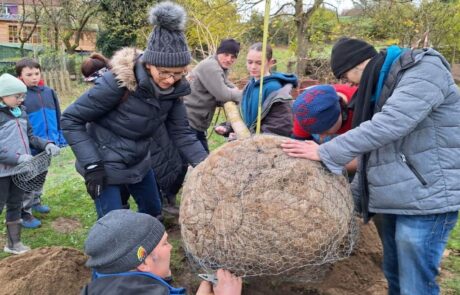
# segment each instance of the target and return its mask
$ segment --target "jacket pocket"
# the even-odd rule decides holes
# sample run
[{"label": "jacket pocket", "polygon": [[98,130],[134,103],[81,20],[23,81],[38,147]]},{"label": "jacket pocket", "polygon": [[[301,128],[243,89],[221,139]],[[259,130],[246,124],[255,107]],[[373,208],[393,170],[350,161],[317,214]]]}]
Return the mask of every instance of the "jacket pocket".
[{"label": "jacket pocket", "polygon": [[423,177],[416,169],[412,164],[406,157],[403,153],[400,153],[400,156],[404,164],[406,164],[408,167],[423,186],[427,185],[427,182]]}]

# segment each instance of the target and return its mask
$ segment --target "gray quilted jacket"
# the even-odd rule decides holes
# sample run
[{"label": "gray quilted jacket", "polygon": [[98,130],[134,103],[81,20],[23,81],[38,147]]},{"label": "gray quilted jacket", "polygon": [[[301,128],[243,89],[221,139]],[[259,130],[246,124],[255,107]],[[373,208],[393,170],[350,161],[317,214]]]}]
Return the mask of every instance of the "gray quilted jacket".
[{"label": "gray quilted jacket", "polygon": [[[364,122],[358,127],[320,146],[319,150],[320,158],[333,173],[341,173],[343,166],[357,156],[370,153],[366,171],[368,180],[369,202],[369,211],[376,213],[415,215],[435,214],[460,210],[460,92],[453,80],[448,63],[439,53],[432,49],[426,49],[415,54],[409,51],[402,55],[392,67],[387,78],[375,113],[371,120]],[[352,185],[354,196],[360,198],[357,182],[358,174]]]}]

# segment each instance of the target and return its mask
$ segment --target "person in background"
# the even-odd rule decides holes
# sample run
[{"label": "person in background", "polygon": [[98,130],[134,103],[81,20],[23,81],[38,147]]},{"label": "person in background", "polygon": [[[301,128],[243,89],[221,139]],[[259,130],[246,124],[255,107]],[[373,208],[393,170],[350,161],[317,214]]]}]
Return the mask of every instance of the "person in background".
[{"label": "person in background", "polygon": [[281,145],[288,155],[322,162],[334,173],[341,174],[345,164],[358,157],[358,170],[352,184],[353,196],[360,201],[355,206],[367,223],[374,213],[381,215],[381,236],[384,253],[383,269],[387,280],[389,294],[439,294],[440,290],[436,278],[449,235],[457,223],[460,206],[460,191],[458,187],[460,172],[460,91],[453,79],[448,63],[443,56],[432,48],[408,50],[394,45],[377,52],[373,46],[362,40],[350,38],[340,38],[332,48],[331,65],[334,75],[359,86],[354,99],[355,105],[351,130],[323,144],[319,145],[312,141],[287,141]]},{"label": "person in background", "polygon": [[25,192],[18,187],[12,180],[15,166],[29,161],[33,159],[30,147],[40,151],[45,150],[48,154],[55,155],[59,152],[59,148],[52,143],[34,135],[26,113],[21,105],[25,97],[27,91],[27,87],[23,82],[9,74],[4,74],[0,76],[0,215],[6,203],[6,231],[7,239],[4,248],[4,252],[15,254],[21,254],[31,250],[21,242],[21,212],[23,197]]},{"label": "person in background", "polygon": [[61,120],[64,134],[76,157],[77,170],[84,177],[88,192],[94,200],[99,219],[110,211],[122,208],[120,193],[120,187],[126,185],[138,206],[139,212],[146,213],[161,219],[161,198],[157,183],[156,177],[163,176],[159,181],[176,181],[177,173],[182,170],[182,154],[193,167],[206,158],[207,154],[188,124],[185,109],[181,98],[190,93],[190,87],[185,77],[191,57],[183,31],[185,26],[185,12],[182,7],[171,2],[162,2],[151,9],[149,19],[154,28],[147,42],[147,49],[142,53],[134,48],[125,48],[117,52],[111,60],[111,70],[95,81],[95,85],[65,110]]},{"label": "person in background", "polygon": [[344,84],[335,84],[333,85],[317,85],[306,88],[296,99],[293,104],[292,110],[294,119],[293,124],[293,130],[292,134],[294,138],[304,140],[309,140],[313,139],[320,144],[324,142],[326,138],[330,138],[335,135],[342,134],[351,129],[353,110],[351,103],[352,98],[358,87],[351,86]]},{"label": "person in background", "polygon": [[[300,140],[313,140],[319,144],[326,142],[336,136],[344,133],[350,130],[352,125],[353,111],[351,104],[351,100],[357,89],[357,87],[344,84],[336,84],[332,85],[317,85],[309,87],[302,92],[295,100],[293,106],[293,113],[294,117],[293,128],[293,138]],[[346,165],[347,171],[353,175],[356,170],[358,161],[354,160]]]},{"label": "person in background", "polygon": [[[97,221],[90,231],[85,244],[85,253],[89,258],[85,266],[92,268],[94,280],[83,288],[81,295],[113,295],[148,294],[155,295],[186,294],[186,290],[182,288],[176,288],[170,285],[171,272],[170,263],[172,246],[168,241],[168,236],[163,225],[156,219],[146,214],[136,213],[129,210],[114,210]],[[196,295],[240,295],[242,290],[242,279],[236,277],[226,270],[219,269],[217,273],[218,283],[213,286],[210,282],[202,281]]]},{"label": "person in background", "polygon": [[[292,101],[291,90],[296,87],[298,82],[296,76],[292,74],[286,74],[278,72],[271,72],[270,70],[273,65],[273,52],[271,47],[267,44],[266,53],[266,59],[262,96],[261,133],[268,133],[290,137],[292,130],[292,114],[291,105]],[[261,72],[262,58],[262,43],[260,42],[250,46],[246,59],[247,68],[251,78],[243,91],[243,96],[240,105],[240,112],[243,120],[251,133],[255,133],[256,129]],[[216,133],[227,136],[232,132],[229,124],[223,124],[215,128]]]},{"label": "person in background", "polygon": [[84,81],[94,83],[96,79],[100,78],[102,75],[110,69],[110,61],[106,57],[99,53],[93,51],[90,56],[83,61],[81,65],[81,72],[84,78]]},{"label": "person in background", "polygon": [[192,128],[205,149],[209,154],[209,149],[207,141],[206,134],[214,115],[217,106],[222,106],[225,102],[232,101],[238,103],[241,99],[242,91],[229,81],[228,77],[230,69],[236,61],[240,50],[240,44],[233,39],[224,39],[221,42],[215,54],[202,61],[193,69],[188,78],[191,85],[191,94],[184,97],[189,123]]},{"label": "person in background", "polygon": [[[60,147],[65,147],[67,144],[63,136],[60,124],[61,111],[58,97],[55,91],[42,83],[41,70],[40,64],[36,61],[30,58],[23,58],[17,62],[15,68],[17,77],[24,82],[27,87],[27,93],[23,103],[33,129],[34,135],[42,138],[55,144]],[[50,207],[41,203],[43,188],[34,191],[26,193],[24,197],[22,213],[22,225],[27,228],[37,228],[41,225],[41,221],[33,216],[33,211],[39,213],[46,214],[50,212]],[[32,154],[35,155],[39,152],[32,148]]]}]

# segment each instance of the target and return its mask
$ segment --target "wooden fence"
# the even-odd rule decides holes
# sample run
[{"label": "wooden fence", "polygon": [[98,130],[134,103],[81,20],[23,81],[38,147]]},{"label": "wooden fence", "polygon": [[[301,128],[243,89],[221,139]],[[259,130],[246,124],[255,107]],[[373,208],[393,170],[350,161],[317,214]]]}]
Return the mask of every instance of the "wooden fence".
[{"label": "wooden fence", "polygon": [[71,91],[71,87],[70,76],[68,71],[47,71],[43,72],[43,77],[45,84],[46,85],[54,90],[59,93],[66,93]]}]

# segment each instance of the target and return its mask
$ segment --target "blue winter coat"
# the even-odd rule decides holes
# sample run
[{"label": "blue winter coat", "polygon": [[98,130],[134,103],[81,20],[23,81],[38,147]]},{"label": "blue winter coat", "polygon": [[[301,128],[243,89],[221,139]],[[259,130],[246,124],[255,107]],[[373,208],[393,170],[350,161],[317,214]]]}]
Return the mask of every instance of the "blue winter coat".
[{"label": "blue winter coat", "polygon": [[60,124],[60,119],[61,115],[59,102],[56,94],[54,90],[46,86],[35,86],[31,87],[28,87],[28,89],[24,103],[25,109],[28,115],[31,126],[32,126],[34,135],[55,143],[57,145],[61,147],[67,145],[65,138],[63,136]]}]

